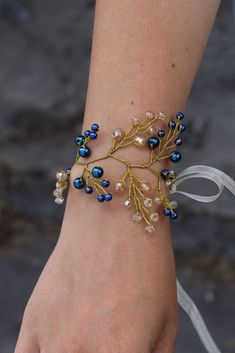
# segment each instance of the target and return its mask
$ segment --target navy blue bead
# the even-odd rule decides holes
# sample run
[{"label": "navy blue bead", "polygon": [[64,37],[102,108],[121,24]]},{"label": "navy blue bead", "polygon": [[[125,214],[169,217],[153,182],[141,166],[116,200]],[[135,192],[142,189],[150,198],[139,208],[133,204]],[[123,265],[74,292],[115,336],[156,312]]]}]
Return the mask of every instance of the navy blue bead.
[{"label": "navy blue bead", "polygon": [[110,181],[105,179],[105,180],[102,181],[102,186],[104,187],[108,187],[110,185]]},{"label": "navy blue bead", "polygon": [[176,163],[180,161],[182,157],[181,153],[177,151],[175,151],[170,155],[169,159],[173,162]]},{"label": "navy blue bead", "polygon": [[174,127],[175,129],[176,123],[175,121],[174,121],[170,121],[168,124],[169,127],[173,129]]},{"label": "navy blue bead", "polygon": [[156,148],[159,144],[159,141],[158,137],[152,136],[154,137],[150,137],[148,140],[148,146],[152,149]]},{"label": "navy blue bead", "polygon": [[97,199],[100,203],[101,202],[105,201],[105,195],[101,194],[97,195]]},{"label": "navy blue bead", "polygon": [[90,148],[86,146],[83,146],[79,148],[79,155],[82,157],[87,157],[89,156],[91,152]]},{"label": "navy blue bead", "polygon": [[184,141],[180,138],[178,138],[175,140],[175,144],[178,146],[182,144],[183,142]]},{"label": "navy blue bead", "polygon": [[165,132],[164,130],[159,130],[158,133],[159,138],[160,137],[164,137],[166,133]]},{"label": "navy blue bead", "polygon": [[171,215],[171,210],[169,208],[165,208],[164,211],[164,215],[169,216]]},{"label": "navy blue bead", "polygon": [[108,193],[109,194],[105,194],[105,200],[108,201],[112,200],[112,194]]},{"label": "navy blue bead", "polygon": [[165,169],[161,170],[160,174],[162,178],[166,179],[169,175],[169,170],[168,169]]},{"label": "navy blue bead", "polygon": [[172,219],[176,219],[178,217],[177,213],[173,212],[171,212],[170,216]]},{"label": "navy blue bead", "polygon": [[85,139],[85,136],[81,135],[76,135],[78,136],[75,136],[74,140],[77,145],[80,146],[82,145]]},{"label": "navy blue bead", "polygon": [[96,139],[97,137],[97,133],[92,131],[90,133],[90,138],[92,139]]},{"label": "navy blue bead", "polygon": [[182,112],[178,112],[177,114],[176,112],[176,119],[178,120],[182,120],[184,118],[184,114]]},{"label": "navy blue bead", "polygon": [[84,188],[85,184],[85,181],[84,181],[83,177],[78,177],[74,179],[73,184],[76,189],[80,189]]},{"label": "navy blue bead", "polygon": [[84,133],[85,137],[89,137],[90,135],[90,130],[86,130]]},{"label": "navy blue bead", "polygon": [[96,178],[101,178],[103,176],[104,172],[103,168],[96,166],[92,168],[92,175]]},{"label": "navy blue bead", "polygon": [[99,131],[99,125],[96,123],[95,123],[91,125],[91,130],[95,132]]},{"label": "navy blue bead", "polygon": [[181,124],[178,126],[178,130],[181,132],[185,131],[186,128],[184,124]]},{"label": "navy blue bead", "polygon": [[88,195],[89,194],[93,193],[93,188],[91,186],[87,186],[85,189],[85,191]]}]

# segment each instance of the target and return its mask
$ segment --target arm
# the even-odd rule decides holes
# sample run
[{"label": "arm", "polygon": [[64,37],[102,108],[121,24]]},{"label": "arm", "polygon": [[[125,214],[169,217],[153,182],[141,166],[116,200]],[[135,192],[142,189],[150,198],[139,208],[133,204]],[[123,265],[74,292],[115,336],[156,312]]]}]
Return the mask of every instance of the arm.
[{"label": "arm", "polygon": [[[69,193],[64,220],[59,240],[41,276],[27,305],[15,353],[52,352],[89,352],[168,353],[173,352],[177,325],[177,314],[174,261],[168,222],[163,220],[158,224],[158,233],[150,236],[145,234],[140,226],[133,223],[126,211],[120,205],[120,198],[109,207],[104,208],[96,202],[71,187]],[[89,82],[84,121],[84,128],[88,128],[95,120],[102,125],[102,133],[93,148],[94,152],[93,157],[104,154],[110,146],[110,135],[115,127],[128,128],[130,115],[143,116],[146,110],[163,111],[169,116],[184,109],[199,64],[219,5],[219,0],[160,1],[120,0],[97,0]],[[112,182],[120,172],[118,163],[104,163],[105,170],[110,171]],[[144,151],[137,154],[135,148],[128,151],[128,158],[140,161],[144,156]],[[72,170],[72,179],[80,174],[81,170],[76,164]],[[159,169],[163,166],[159,161]]]}]

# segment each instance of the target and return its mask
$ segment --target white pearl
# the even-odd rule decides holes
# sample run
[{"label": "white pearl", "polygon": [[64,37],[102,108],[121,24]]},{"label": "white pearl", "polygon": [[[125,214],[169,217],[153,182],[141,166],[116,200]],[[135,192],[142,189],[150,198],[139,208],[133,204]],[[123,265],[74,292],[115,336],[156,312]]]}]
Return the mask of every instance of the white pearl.
[{"label": "white pearl", "polygon": [[163,112],[159,112],[157,115],[158,119],[160,120],[164,120],[165,118],[165,114]]},{"label": "white pearl", "polygon": [[118,192],[124,191],[126,186],[125,182],[121,181],[118,181],[115,185],[115,191]]},{"label": "white pearl", "polygon": [[170,205],[172,209],[173,209],[177,208],[178,204],[177,201],[172,200],[171,202],[170,200]]},{"label": "white pearl", "polygon": [[53,191],[53,195],[56,197],[60,197],[63,190],[61,188],[60,190],[56,189]]},{"label": "white pearl", "polygon": [[116,128],[113,132],[113,138],[118,141],[122,139],[124,137],[124,133],[120,128]]},{"label": "white pearl", "polygon": [[57,197],[55,200],[55,203],[59,204],[63,204],[64,203],[64,199],[61,195],[61,197]]},{"label": "white pearl", "polygon": [[157,131],[156,130],[155,128],[151,126],[149,129],[149,133],[152,135],[155,135]]},{"label": "white pearl", "polygon": [[161,204],[162,202],[161,198],[159,196],[155,196],[154,201],[156,204]]},{"label": "white pearl", "polygon": [[133,116],[132,118],[131,116],[132,126],[134,126],[134,127],[139,125],[139,119],[135,116]]},{"label": "white pearl", "polygon": [[133,220],[137,222],[138,222],[142,220],[142,218],[141,214],[137,212],[137,213],[133,215]]},{"label": "white pearl", "polygon": [[58,171],[56,174],[56,178],[58,181],[62,181],[66,180],[67,176],[67,174],[62,170]]},{"label": "white pearl", "polygon": [[150,111],[148,111],[149,112],[146,112],[145,116],[147,117],[145,118],[152,119],[154,117],[154,113]]},{"label": "white pearl", "polygon": [[150,191],[150,184],[147,182],[142,182],[140,186],[140,189],[145,192]]},{"label": "white pearl", "polygon": [[144,147],[146,142],[146,141],[145,137],[141,136],[136,136],[134,140],[135,145],[139,147]]},{"label": "white pearl", "polygon": [[143,202],[144,206],[149,208],[152,207],[153,201],[153,200],[149,198],[145,198]]},{"label": "white pearl", "polygon": [[132,206],[130,199],[128,199],[124,201],[124,205],[129,208]]},{"label": "white pearl", "polygon": [[154,213],[151,213],[149,217],[151,221],[156,222],[157,222],[159,218],[159,214],[156,212],[152,212]]},{"label": "white pearl", "polygon": [[165,183],[167,187],[171,187],[172,183],[171,180],[167,180]]},{"label": "white pearl", "polygon": [[152,233],[156,230],[155,229],[153,225],[147,225],[146,228],[145,228],[148,233]]}]

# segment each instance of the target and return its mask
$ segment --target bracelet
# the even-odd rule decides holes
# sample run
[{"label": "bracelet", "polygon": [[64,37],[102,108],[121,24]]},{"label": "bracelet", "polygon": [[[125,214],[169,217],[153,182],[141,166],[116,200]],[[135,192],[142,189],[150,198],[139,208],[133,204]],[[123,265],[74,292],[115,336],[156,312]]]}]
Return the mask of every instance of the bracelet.
[{"label": "bracelet", "polygon": [[[106,155],[86,162],[80,161],[81,157],[88,158],[91,154],[91,150],[87,143],[98,138],[99,126],[97,123],[92,124],[90,130],[86,130],[83,134],[76,136],[74,140],[77,146],[77,151],[75,163],[83,168],[82,174],[73,180],[73,186],[77,189],[84,189],[87,194],[96,193],[98,202],[111,201],[114,195],[109,191],[111,184],[107,178],[103,178],[104,174],[104,169],[100,166],[98,162],[111,158],[126,166],[126,172],[115,183],[113,188],[115,193],[119,194],[126,192],[127,196],[124,202],[124,206],[134,209],[133,220],[137,222],[144,221],[146,231],[150,233],[154,232],[156,228],[154,225],[159,219],[159,213],[154,209],[157,207],[162,207],[162,214],[176,220],[177,216],[176,209],[177,205],[176,201],[170,201],[165,190],[165,186],[170,192],[174,187],[176,172],[172,169],[163,169],[159,171],[155,168],[158,161],[169,160],[174,163],[180,162],[182,154],[174,148],[181,145],[183,141],[179,136],[185,129],[185,125],[181,123],[185,115],[181,112],[176,113],[174,120],[169,121],[166,129],[157,129],[157,123],[166,119],[165,114],[161,112],[157,114],[147,111],[145,117],[141,121],[135,116],[131,118],[131,125],[127,132],[123,131],[120,127],[115,129],[112,136],[113,142],[112,146]],[[120,157],[116,152],[122,149],[127,148],[132,145],[141,148],[145,148],[148,153],[148,161],[143,164],[133,164],[128,160]],[[55,202],[60,205],[64,202],[63,191],[66,189],[71,170],[70,168],[65,171],[60,169],[56,174],[56,189],[54,190]],[[142,180],[134,173],[138,169],[145,169],[156,178],[156,186],[153,191],[153,197],[149,196],[152,188],[149,181]],[[90,166],[95,163],[95,166]]]}]

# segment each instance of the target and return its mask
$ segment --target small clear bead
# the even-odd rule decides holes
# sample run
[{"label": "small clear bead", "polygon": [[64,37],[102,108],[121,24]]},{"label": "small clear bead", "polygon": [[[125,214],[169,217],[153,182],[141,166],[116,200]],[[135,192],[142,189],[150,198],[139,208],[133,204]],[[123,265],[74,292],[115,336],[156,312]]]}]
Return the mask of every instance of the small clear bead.
[{"label": "small clear bead", "polygon": [[56,175],[56,179],[59,181],[63,181],[67,179],[67,173],[66,173],[62,170],[61,170],[57,172]]},{"label": "small clear bead", "polygon": [[178,204],[177,201],[173,200],[171,202],[170,200],[170,205],[172,209],[173,209],[177,208]]},{"label": "small clear bead", "polygon": [[155,196],[154,198],[154,202],[157,204],[161,204],[162,202],[161,198],[159,196]]},{"label": "small clear bead", "polygon": [[165,118],[165,114],[163,112],[159,112],[157,115],[158,119],[160,120],[164,120]]},{"label": "small clear bead", "polygon": [[149,208],[152,207],[153,201],[153,200],[149,198],[145,198],[143,202],[144,206]]},{"label": "small clear bead", "polygon": [[113,138],[118,141],[122,139],[124,137],[124,133],[120,128],[116,128],[113,132]]},{"label": "small clear bead", "polygon": [[60,190],[56,189],[53,191],[53,195],[56,197],[60,197],[62,193],[63,190],[61,188]]},{"label": "small clear bead", "polygon": [[130,208],[132,205],[131,201],[129,200],[131,199],[128,199],[124,201],[124,205],[128,208]]},{"label": "small clear bead", "polygon": [[152,222],[157,222],[159,219],[159,214],[156,212],[152,212],[154,213],[151,213],[149,217]]},{"label": "small clear bead", "polygon": [[145,116],[147,117],[145,118],[152,119],[154,117],[154,113],[150,111],[148,111],[149,112],[146,112]]},{"label": "small clear bead", "polygon": [[148,233],[153,233],[155,231],[155,227],[152,225],[147,225],[146,228],[145,228]]},{"label": "small clear bead", "polygon": [[171,187],[172,183],[171,180],[167,180],[165,183],[167,187]]},{"label": "small clear bead", "polygon": [[155,128],[151,126],[149,129],[149,133],[152,135],[155,135],[157,131],[156,130]]},{"label": "small clear bead", "polygon": [[134,127],[139,125],[139,120],[136,116],[132,116],[134,117],[131,117],[132,126],[134,126]]},{"label": "small clear bead", "polygon": [[115,191],[117,192],[121,192],[125,190],[126,186],[125,182],[123,181],[118,181],[115,185]]},{"label": "small clear bead", "polygon": [[149,183],[147,182],[141,182],[140,187],[141,191],[147,192],[150,191],[151,188]]},{"label": "small clear bead", "polygon": [[139,222],[143,219],[142,218],[141,214],[137,212],[137,214],[136,212],[133,216],[133,219],[134,221]]},{"label": "small clear bead", "polygon": [[142,136],[136,136],[134,140],[135,145],[139,147],[144,147],[146,143],[146,138]]},{"label": "small clear bead", "polygon": [[63,204],[64,203],[64,199],[61,195],[61,197],[57,197],[55,200],[55,203],[59,204]]},{"label": "small clear bead", "polygon": [[169,177],[174,179],[176,176],[176,172],[173,170],[169,170]]}]

